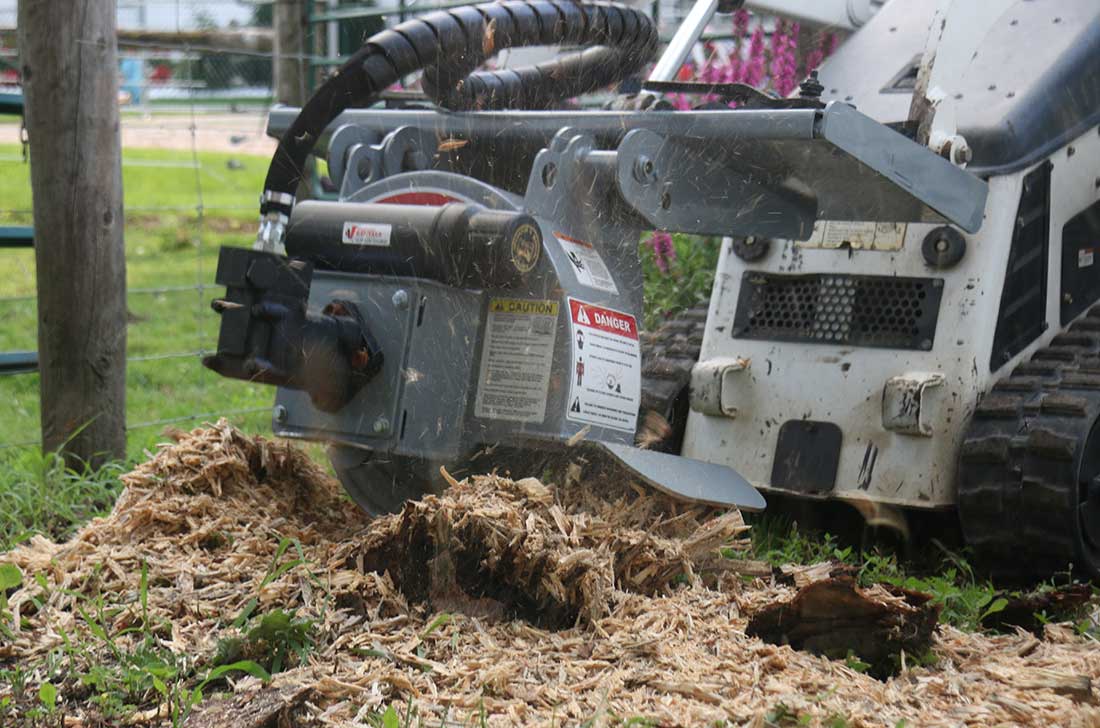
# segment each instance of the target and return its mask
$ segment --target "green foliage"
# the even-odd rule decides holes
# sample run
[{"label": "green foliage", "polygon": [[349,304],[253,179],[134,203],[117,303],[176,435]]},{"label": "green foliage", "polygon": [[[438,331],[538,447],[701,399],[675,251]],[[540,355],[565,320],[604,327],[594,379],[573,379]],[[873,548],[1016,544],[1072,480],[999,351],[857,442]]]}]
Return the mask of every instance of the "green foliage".
[{"label": "green foliage", "polygon": [[8,563],[0,564],[0,606],[6,606],[6,590],[18,587],[22,584],[22,574],[18,567],[13,564]]},{"label": "green foliage", "polygon": [[831,534],[811,534],[801,529],[798,524],[780,516],[766,514],[752,524],[751,534],[752,540],[752,556],[775,566],[786,564],[809,564],[831,560],[849,564],[856,564],[858,560],[854,550],[849,546],[841,548],[837,538]]},{"label": "green foliage", "polygon": [[[123,716],[133,711],[134,706],[153,701],[166,704],[178,724],[194,704],[183,684],[188,675],[185,658],[176,655],[161,643],[157,633],[164,631],[163,626],[150,624],[147,609],[142,612],[140,624],[111,631],[125,607],[108,604],[103,595],[87,596],[75,591],[65,591],[74,602],[74,612],[80,619],[76,633],[62,633],[63,646],[51,653],[46,663],[48,672],[61,679],[65,689],[80,695],[105,716]],[[61,692],[49,678],[39,686],[37,697],[42,707],[51,713],[57,707]],[[47,592],[48,582],[36,575],[35,583]],[[146,600],[144,583],[138,600]]]},{"label": "green foliage", "polygon": [[804,715],[786,705],[785,703],[779,702],[769,711],[765,715],[765,721],[768,726],[799,726],[808,725],[812,719],[812,715],[806,714]]},{"label": "green foliage", "polygon": [[315,645],[312,635],[314,627],[313,620],[295,618],[294,613],[277,609],[254,618],[254,625],[241,636],[225,638],[219,641],[213,661],[213,665],[239,664],[243,661],[253,662],[269,673],[276,673],[288,668],[294,663],[300,664],[304,662]]},{"label": "green foliage", "polygon": [[854,671],[862,674],[868,672],[872,666],[871,664],[863,661],[849,649],[845,660],[846,666]]},{"label": "green foliage", "polygon": [[240,660],[229,664],[219,665],[212,669],[203,681],[195,688],[196,702],[201,699],[202,691],[210,684],[220,680],[231,673],[244,672],[265,682],[270,681],[271,675],[265,668],[252,660]]},{"label": "green foliage", "polygon": [[794,523],[777,517],[765,516],[752,525],[752,557],[776,566],[784,564],[808,564],[831,560],[857,567],[859,581],[864,587],[879,582],[931,594],[935,603],[942,607],[940,622],[970,631],[980,630],[982,619],[1004,609],[1008,602],[997,591],[989,580],[977,577],[964,556],[934,543],[930,548],[934,549],[910,563],[900,563],[897,555],[876,550],[862,553],[850,546],[841,546],[837,538],[829,533],[820,534],[804,532]]},{"label": "green foliage", "polygon": [[299,662],[304,662],[314,645],[311,635],[313,624],[312,620],[296,619],[293,613],[277,609],[260,617],[258,623],[247,634],[246,643],[250,652],[254,651],[263,657],[261,661],[268,665],[271,673],[282,671],[287,664],[288,657],[296,657]]},{"label": "green foliage", "polygon": [[720,239],[673,233],[672,238],[676,257],[669,262],[667,272],[661,270],[652,246],[648,242],[649,236],[644,234],[639,249],[644,275],[645,311],[645,326],[651,330],[657,328],[664,319],[709,298],[715,275],[720,247]]},{"label": "green foliage", "polygon": [[[211,152],[199,152],[195,170],[190,150],[126,149],[123,153],[123,173],[129,321],[126,352],[133,358],[127,366],[127,418],[130,425],[201,414],[200,422],[228,411],[256,408],[257,412],[234,417],[235,424],[256,432],[269,430],[271,388],[225,379],[202,367],[197,357],[162,358],[169,355],[215,348],[219,323],[207,305],[217,289],[213,280],[220,245],[248,246],[254,237],[258,195],[269,160],[263,157]],[[4,297],[4,325],[0,327],[0,350],[34,350],[37,345],[34,250],[7,250],[0,259],[0,297]],[[6,416],[0,424],[0,445],[36,441],[39,429],[39,375],[0,377],[0,397],[6,404]],[[31,199],[28,165],[22,163],[20,146],[0,145],[0,224],[30,224]],[[135,459],[163,440],[160,424],[131,431],[128,454]],[[0,472],[6,471],[20,455],[18,450],[0,451]],[[201,219],[197,187],[202,184]],[[211,287],[201,292],[192,287],[200,283]],[[6,490],[6,479],[0,479],[0,493]],[[0,521],[8,509],[0,503]],[[183,421],[183,428],[199,424]]]},{"label": "green foliage", "polygon": [[51,713],[56,709],[57,699],[57,689],[49,682],[45,682],[39,687],[38,696],[40,702],[47,711]]},{"label": "green foliage", "polygon": [[931,573],[915,572],[899,564],[896,555],[875,553],[865,555],[861,565],[860,580],[865,584],[880,582],[931,594],[934,602],[941,606],[940,621],[968,631],[980,630],[982,617],[1002,610],[1008,601],[996,597],[997,592],[990,581],[978,578],[964,556],[941,548],[941,554]]},{"label": "green foliage", "polygon": [[[256,617],[254,613],[259,603],[258,595],[250,598],[230,626],[239,632],[251,623],[251,627],[240,635],[219,640],[213,665],[252,663],[267,673],[276,673],[305,661],[315,645],[312,635],[315,624],[313,620],[297,618],[294,612],[276,609]],[[297,539],[281,538],[267,572],[258,587],[262,589],[294,569],[303,567],[304,575],[319,592],[325,592],[324,586],[313,572],[309,570],[301,544]],[[283,560],[289,552],[294,558]]]},{"label": "green foliage", "polygon": [[423,632],[420,637],[423,640],[439,628],[449,623],[452,619],[452,615],[442,611],[428,626]]},{"label": "green foliage", "polygon": [[103,514],[111,508],[121,488],[119,477],[124,470],[123,465],[113,464],[94,470],[88,468],[76,470],[66,467],[64,460],[56,454],[35,448],[9,450],[0,460],[0,549],[5,550],[39,532],[57,540],[64,540],[79,525],[94,516]]},{"label": "green foliage", "polygon": [[0,564],[0,635],[10,640],[14,639],[13,627],[17,626],[12,623],[13,615],[8,611],[7,590],[19,587],[22,582],[22,572],[13,564]]},{"label": "green foliage", "polygon": [[[173,726],[179,726],[202,699],[205,689],[232,673],[247,673],[265,681],[270,680],[270,672],[250,659],[214,666],[201,681],[195,672],[195,662],[187,655],[178,655],[165,645],[164,637],[171,633],[171,625],[150,616],[148,600],[149,574],[147,565],[142,564],[137,595],[124,595],[120,603],[108,602],[104,594],[89,594],[67,589],[61,592],[71,600],[71,608],[78,621],[73,631],[61,630],[62,646],[51,651],[43,663],[28,667],[36,675],[43,672],[45,677],[34,692],[28,691],[27,673],[21,665],[0,672],[0,681],[11,686],[10,700],[0,706],[0,720],[9,708],[30,717],[41,717],[63,710],[63,696],[69,695],[94,708],[96,713],[109,722],[131,715],[142,706],[163,705]],[[36,574],[32,584],[40,589],[32,601],[39,609],[52,590],[45,575]],[[270,638],[281,630],[277,621],[258,624],[259,632]],[[13,581],[12,574],[5,572],[7,583]]]}]

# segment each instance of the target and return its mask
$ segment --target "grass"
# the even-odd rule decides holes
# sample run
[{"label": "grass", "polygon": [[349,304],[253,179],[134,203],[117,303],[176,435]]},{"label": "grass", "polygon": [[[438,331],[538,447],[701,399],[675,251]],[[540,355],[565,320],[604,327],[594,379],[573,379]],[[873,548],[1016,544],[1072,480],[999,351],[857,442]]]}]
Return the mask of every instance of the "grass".
[{"label": "grass", "polygon": [[[131,426],[127,459],[135,460],[162,440],[163,421],[202,415],[198,419],[181,420],[177,426],[187,428],[225,412],[248,411],[231,419],[244,430],[268,431],[273,392],[270,388],[222,378],[202,367],[197,353],[215,348],[219,319],[210,311],[209,302],[220,290],[212,284],[220,245],[249,245],[255,231],[256,199],[269,161],[265,158],[202,152],[196,160],[187,151],[127,149],[123,155],[129,324],[128,328],[127,419]],[[0,396],[8,405],[0,427],[0,548],[6,548],[37,532],[64,539],[76,525],[110,508],[120,487],[118,477],[127,464],[112,465],[96,473],[67,471],[56,458],[33,447],[9,447],[39,440],[38,374],[0,377]],[[35,264],[33,250],[0,250],[0,351],[36,350]],[[20,147],[0,144],[0,224],[31,224],[29,167],[22,162]],[[201,186],[202,209],[197,208]]]},{"label": "grass", "polygon": [[121,488],[119,477],[125,468],[121,463],[111,464],[94,471],[76,471],[66,468],[63,460],[55,453],[44,453],[38,448],[20,448],[6,455],[0,489],[0,550],[5,550],[39,532],[55,540],[66,539],[79,524],[110,509]]},{"label": "grass", "polygon": [[[797,524],[779,516],[765,516],[752,521],[752,546],[750,556],[776,566],[787,564],[807,564],[832,561],[855,567],[859,583],[864,586],[881,583],[930,594],[941,609],[940,622],[967,631],[981,631],[983,619],[1005,609],[1007,596],[1023,596],[1024,591],[1005,591],[976,571],[971,564],[965,549],[951,549],[936,540],[918,546],[918,550],[907,557],[900,557],[896,550],[874,547],[864,550],[843,542],[833,534],[803,531]],[[1034,586],[1030,592],[1040,592],[1053,588],[1054,581]],[[1078,631],[1092,633],[1096,626],[1082,621]],[[1057,619],[1074,618],[1074,614],[1062,614]]]},{"label": "grass", "polygon": [[[234,419],[246,429],[266,429],[273,395],[269,388],[223,379],[201,367],[198,352],[212,350],[216,342],[218,319],[209,309],[209,302],[220,290],[212,284],[220,245],[249,245],[253,236],[257,193],[268,165],[265,158],[201,152],[195,165],[190,152],[140,149],[123,152],[123,178],[127,221],[125,233],[129,295],[127,418],[134,428],[129,439],[129,456],[135,459],[161,439],[162,425],[141,425],[200,414],[212,417],[223,411],[259,410]],[[0,250],[0,308],[4,322],[0,329],[0,351],[36,349],[36,321],[34,255],[32,250]],[[9,403],[8,414],[0,424],[0,445],[34,442],[38,437],[38,375],[0,377],[0,396]],[[21,162],[17,145],[0,146],[0,224],[30,224],[29,167]],[[9,491],[12,477],[0,475],[0,489]],[[0,464],[17,456],[0,449]],[[203,208],[201,216],[197,207],[201,185]]]},{"label": "grass", "polygon": [[[32,579],[39,592],[32,602],[34,609],[41,609],[55,590],[75,599],[73,610],[77,619],[70,633],[62,632],[62,645],[51,650],[44,662],[31,668],[17,663],[0,670],[0,683],[10,687],[10,693],[0,700],[0,725],[60,725],[65,713],[64,703],[75,695],[93,711],[93,724],[112,725],[133,715],[141,706],[156,705],[158,717],[167,718],[172,726],[180,726],[207,694],[223,686],[227,677],[247,674],[269,682],[272,673],[281,670],[291,650],[296,661],[304,659],[312,645],[307,639],[312,624],[277,610],[253,617],[243,640],[257,659],[215,660],[209,664],[197,664],[193,656],[171,650],[172,623],[151,616],[148,607],[149,571],[143,562],[137,594],[86,594],[52,583],[46,572],[24,577],[13,565],[0,568],[0,636],[12,638],[8,625],[15,619],[6,602],[6,590]],[[247,628],[250,615],[245,615],[234,627]],[[38,684],[37,691],[30,688],[32,681]]]}]

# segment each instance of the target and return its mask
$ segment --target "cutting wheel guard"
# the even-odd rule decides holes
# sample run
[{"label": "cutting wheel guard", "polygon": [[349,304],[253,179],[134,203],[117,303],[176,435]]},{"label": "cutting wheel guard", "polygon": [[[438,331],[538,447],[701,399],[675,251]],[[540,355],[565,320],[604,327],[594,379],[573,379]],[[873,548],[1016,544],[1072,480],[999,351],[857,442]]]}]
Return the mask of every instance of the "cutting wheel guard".
[{"label": "cutting wheel guard", "polygon": [[[282,239],[308,155],[328,124],[349,107],[370,105],[380,93],[406,75],[424,69],[424,88],[444,107],[454,109],[546,108],[560,100],[602,88],[640,70],[655,54],[659,38],[652,20],[639,11],[612,4],[583,4],[561,0],[536,0],[481,4],[430,13],[374,35],[309,100],[279,142],[267,175],[260,209],[262,221],[257,245],[268,250],[276,249]],[[472,71],[495,53],[508,48],[560,44],[586,48],[534,66],[500,71]]]}]

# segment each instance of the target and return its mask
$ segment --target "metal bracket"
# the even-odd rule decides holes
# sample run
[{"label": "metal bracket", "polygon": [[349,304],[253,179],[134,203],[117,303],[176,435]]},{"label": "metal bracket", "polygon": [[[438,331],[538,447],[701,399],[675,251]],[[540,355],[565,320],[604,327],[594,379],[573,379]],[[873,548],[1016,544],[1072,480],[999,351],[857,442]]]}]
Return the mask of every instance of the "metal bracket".
[{"label": "metal bracket", "polygon": [[[354,124],[343,124],[332,133],[328,146],[327,162],[329,177],[337,186],[341,186],[345,177],[347,170],[358,170],[357,160],[353,160],[352,156],[357,149],[377,144],[380,138],[378,134],[360,125]],[[359,174],[360,180],[364,177]]]},{"label": "metal bracket", "polygon": [[943,386],[945,379],[942,373],[924,373],[916,372],[890,378],[884,386],[882,405],[882,422],[885,429],[902,434],[930,437],[934,434],[925,414],[925,393],[927,389]]},{"label": "metal bracket", "polygon": [[702,361],[694,366],[691,373],[690,405],[693,410],[708,415],[735,418],[738,412],[735,397],[739,380],[750,367],[750,360],[740,357],[733,358],[720,358]]},{"label": "metal bracket", "polygon": [[336,130],[329,148],[330,177],[340,184],[340,199],[348,199],[364,186],[381,179],[406,172],[425,170],[432,166],[432,156],[434,152],[434,137],[423,130],[412,126],[402,126],[388,133],[380,142],[376,143],[377,137],[365,129],[358,133],[352,133],[356,127],[345,125]]},{"label": "metal bracket", "polygon": [[671,139],[646,129],[636,129],[627,133],[618,146],[616,182],[623,199],[655,228],[708,235],[759,235],[767,237],[803,239],[811,235],[816,215],[816,204],[812,198],[779,188],[779,176],[743,171],[716,157],[712,149],[692,148],[679,139]]}]

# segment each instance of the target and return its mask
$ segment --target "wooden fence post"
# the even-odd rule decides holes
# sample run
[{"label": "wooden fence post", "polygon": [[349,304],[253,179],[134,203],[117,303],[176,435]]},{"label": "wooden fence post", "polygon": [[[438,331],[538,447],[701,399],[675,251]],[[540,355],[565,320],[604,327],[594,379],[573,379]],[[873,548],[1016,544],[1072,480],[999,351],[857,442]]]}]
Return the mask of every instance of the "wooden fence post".
[{"label": "wooden fence post", "polygon": [[276,102],[298,107],[304,103],[307,89],[307,76],[309,65],[305,58],[306,16],[306,4],[301,0],[274,0],[273,24],[274,28],[274,81]]},{"label": "wooden fence post", "polygon": [[62,449],[71,466],[84,462],[94,465],[125,456],[126,292],[118,96],[119,72],[116,45],[116,0],[19,0],[18,36],[30,149],[36,251],[42,445],[46,450]]}]

